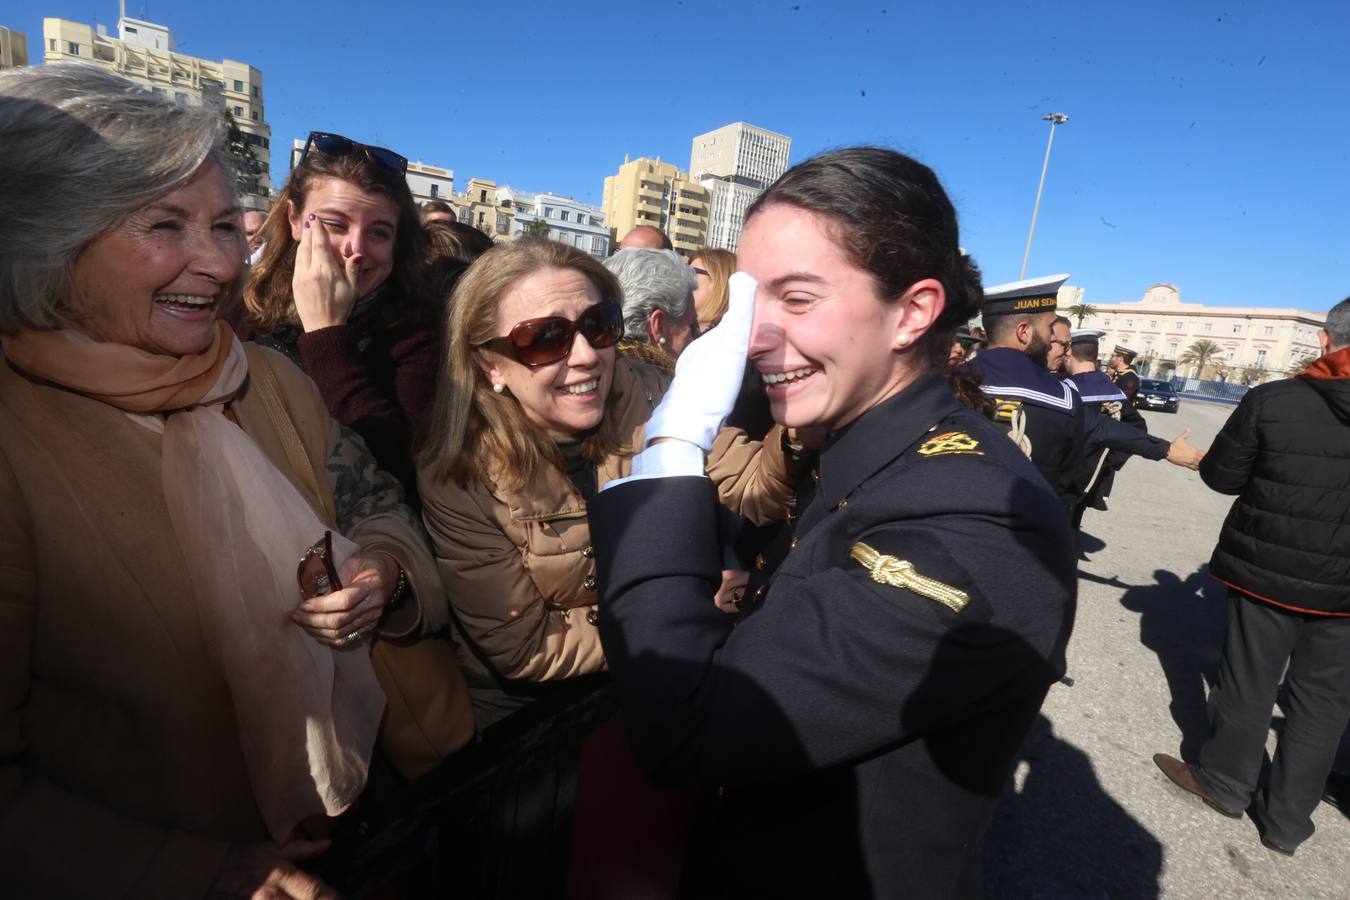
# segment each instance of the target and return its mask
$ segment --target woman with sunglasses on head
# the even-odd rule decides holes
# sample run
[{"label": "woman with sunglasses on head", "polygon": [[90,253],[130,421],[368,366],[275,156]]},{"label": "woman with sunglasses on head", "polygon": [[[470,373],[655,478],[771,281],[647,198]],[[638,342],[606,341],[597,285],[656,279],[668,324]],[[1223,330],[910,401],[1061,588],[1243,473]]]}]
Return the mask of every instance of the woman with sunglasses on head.
[{"label": "woman with sunglasses on head", "polygon": [[264,228],[265,252],[253,271],[246,296],[253,341],[283,352],[317,383],[333,417],[362,436],[381,467],[397,477],[414,503],[416,499],[411,447],[414,431],[432,394],[437,362],[436,306],[428,294],[426,237],[418,208],[405,182],[406,159],[388,149],[366,145],[335,134],[313,131]]},{"label": "woman with sunglasses on head", "polygon": [[[525,239],[490,250],[476,261],[457,286],[446,326],[447,362],[428,421],[427,436],[419,454],[419,485],[425,520],[458,626],[455,638],[482,727],[548,690],[539,685],[603,670],[604,655],[595,626],[596,583],[585,506],[598,484],[630,473],[630,457],[641,445],[642,428],[669,380],[654,369],[615,354],[624,328],[618,281],[597,260],[570,247],[544,240]],[[735,432],[719,435],[709,467],[726,500],[756,519],[783,513],[789,481],[779,435],[772,435],[764,453]]]},{"label": "woman with sunglasses on head", "polygon": [[[1063,671],[1075,593],[1073,539],[1053,491],[1001,429],[960,400],[977,390],[945,364],[954,332],[978,307],[966,285],[955,211],[932,170],[892,150],[853,148],[824,154],[790,169],[748,209],[728,311],[719,326],[687,348],[673,382],[643,435],[648,445],[631,463],[640,478],[607,485],[588,506],[601,589],[600,626],[632,749],[648,774],[664,782],[707,787],[707,807],[680,890],[696,897],[979,897],[983,833],[1047,690]],[[731,409],[748,355],[764,381],[775,422],[828,433],[799,487],[793,523],[754,574],[750,609],[735,626],[707,606],[721,569],[715,507],[700,463],[709,431]]]}]

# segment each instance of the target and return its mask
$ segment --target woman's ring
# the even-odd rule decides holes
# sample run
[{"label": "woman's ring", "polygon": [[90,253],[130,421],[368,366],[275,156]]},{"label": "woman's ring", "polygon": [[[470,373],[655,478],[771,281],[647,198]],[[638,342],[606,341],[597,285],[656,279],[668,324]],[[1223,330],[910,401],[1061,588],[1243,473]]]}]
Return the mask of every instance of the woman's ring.
[{"label": "woman's ring", "polygon": [[359,631],[355,631],[340,639],[339,643],[341,646],[345,646],[353,642],[359,641],[362,636]]}]

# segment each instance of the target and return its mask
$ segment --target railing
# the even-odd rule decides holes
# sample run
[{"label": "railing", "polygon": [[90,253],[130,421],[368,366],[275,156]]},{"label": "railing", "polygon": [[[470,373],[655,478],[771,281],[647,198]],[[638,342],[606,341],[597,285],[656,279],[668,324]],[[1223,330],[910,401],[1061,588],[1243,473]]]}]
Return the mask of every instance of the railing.
[{"label": "railing", "polygon": [[1238,403],[1252,386],[1221,381],[1212,381],[1193,378],[1179,378],[1175,377],[1169,380],[1173,388],[1179,395],[1226,402]]}]

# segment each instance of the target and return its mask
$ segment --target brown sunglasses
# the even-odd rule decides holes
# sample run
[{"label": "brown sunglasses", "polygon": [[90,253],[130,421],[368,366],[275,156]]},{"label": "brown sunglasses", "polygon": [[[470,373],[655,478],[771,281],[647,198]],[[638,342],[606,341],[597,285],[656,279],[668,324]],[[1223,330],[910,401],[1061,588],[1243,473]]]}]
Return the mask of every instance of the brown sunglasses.
[{"label": "brown sunglasses", "polygon": [[534,368],[558,362],[570,355],[576,333],[581,333],[593,349],[601,349],[613,346],[623,335],[622,307],[616,301],[604,301],[587,308],[575,321],[559,316],[552,316],[525,320],[512,327],[506,337],[498,337],[479,345],[505,355],[530,368]]},{"label": "brown sunglasses", "polygon": [[297,570],[297,579],[303,600],[328,594],[343,589],[336,569],[333,563],[333,555],[331,543],[331,531],[326,530],[322,538],[305,551]]}]

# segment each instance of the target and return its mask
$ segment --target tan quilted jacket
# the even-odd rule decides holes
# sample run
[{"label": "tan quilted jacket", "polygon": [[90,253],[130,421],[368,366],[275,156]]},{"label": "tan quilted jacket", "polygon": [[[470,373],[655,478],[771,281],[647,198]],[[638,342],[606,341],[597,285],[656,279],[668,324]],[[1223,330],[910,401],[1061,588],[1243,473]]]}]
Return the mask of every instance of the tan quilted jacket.
[{"label": "tan quilted jacket", "polygon": [[[510,492],[477,482],[466,487],[419,478],[424,518],[455,618],[460,662],[471,687],[492,687],[499,677],[536,683],[597,672],[606,666],[597,629],[588,616],[596,604],[595,564],[590,544],[585,501],[562,470],[548,465],[522,491]],[[776,427],[763,442],[751,441],[740,430],[724,429],[715,442],[706,467],[725,505],[755,522],[781,520],[794,493]],[[629,440],[597,468],[598,485],[631,474],[631,457],[642,445],[643,429],[669,380],[652,368],[618,357],[612,390],[617,392],[615,411]]]}]

